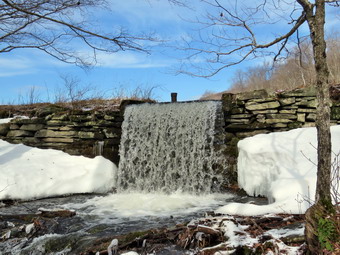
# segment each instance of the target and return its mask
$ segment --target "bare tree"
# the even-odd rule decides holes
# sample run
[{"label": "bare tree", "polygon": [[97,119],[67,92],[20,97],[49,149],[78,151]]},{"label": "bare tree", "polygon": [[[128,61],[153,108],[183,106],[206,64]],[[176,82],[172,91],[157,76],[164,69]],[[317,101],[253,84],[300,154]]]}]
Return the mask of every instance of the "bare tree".
[{"label": "bare tree", "polygon": [[[227,91],[235,93],[235,92],[248,91],[256,89],[268,89],[273,91],[284,90],[290,90],[295,88],[306,87],[315,85],[315,73],[312,46],[309,39],[304,41],[301,41],[299,45],[291,49],[287,59],[276,63],[274,66],[265,62],[259,66],[247,68],[246,70],[239,70],[233,75],[231,87]],[[330,84],[340,84],[340,68],[338,63],[340,63],[340,41],[336,34],[332,34],[326,41],[327,45],[327,60],[330,72]]]},{"label": "bare tree", "polygon": [[[315,83],[317,90],[317,117],[318,157],[316,195],[315,204],[306,213],[306,238],[309,249],[312,254],[320,254],[322,240],[317,238],[320,228],[319,219],[330,216],[335,213],[332,203],[330,190],[331,184],[331,145],[330,122],[329,75],[329,71],[327,63],[325,35],[324,29],[326,12],[325,8],[327,4],[334,7],[340,7],[340,1],[330,0],[319,0],[311,1],[307,0],[285,1],[276,0],[240,1],[235,0],[228,2],[233,4],[227,6],[218,0],[201,0],[208,5],[209,10],[204,19],[197,20],[198,24],[203,25],[204,29],[199,31],[198,39],[188,41],[185,50],[189,53],[188,58],[184,63],[180,72],[201,77],[210,77],[227,68],[253,58],[268,56],[272,56],[274,60],[278,60],[281,56],[287,56],[292,41],[296,39],[298,30],[303,24],[307,24],[310,32],[309,36],[312,43],[313,55],[316,76]],[[265,36],[258,32],[267,25],[276,24],[282,20],[286,21],[287,31],[280,33],[273,31],[274,37]],[[204,34],[205,30],[209,33]]]},{"label": "bare tree", "polygon": [[75,76],[74,76],[70,74],[61,74],[59,78],[63,81],[62,82],[61,86],[58,86],[55,92],[55,102],[57,103],[66,104],[70,104],[71,108],[75,109],[81,106],[80,101],[89,100],[94,98],[91,93],[91,92],[95,92],[95,88],[89,85],[85,85],[81,84],[81,80]]},{"label": "bare tree", "polygon": [[[142,35],[140,36],[131,34],[127,31],[112,24],[110,32],[103,32],[97,27],[89,23],[87,19],[90,15],[88,11],[91,8],[100,7],[104,8],[107,7],[105,0],[37,0],[33,1],[19,0],[0,0],[0,53],[10,52],[16,49],[38,49],[64,62],[85,66],[95,63],[97,52],[114,52],[122,50],[148,51],[141,43],[146,40],[156,40],[150,36]],[[81,42],[90,53],[85,54],[77,49],[76,42]]]}]

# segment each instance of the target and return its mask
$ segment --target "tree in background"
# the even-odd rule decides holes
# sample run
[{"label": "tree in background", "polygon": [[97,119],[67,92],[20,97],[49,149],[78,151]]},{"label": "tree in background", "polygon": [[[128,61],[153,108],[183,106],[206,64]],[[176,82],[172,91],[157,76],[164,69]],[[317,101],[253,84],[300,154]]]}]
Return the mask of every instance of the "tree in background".
[{"label": "tree in background", "polygon": [[[232,80],[232,84],[228,91],[233,93],[258,89],[266,89],[275,91],[282,90],[291,90],[298,87],[303,87],[314,86],[316,77],[315,73],[313,57],[312,46],[309,40],[306,40],[299,45],[294,47],[290,52],[288,58],[278,63],[274,63],[274,66],[265,62],[260,65],[235,72]],[[340,39],[338,34],[333,34],[326,39],[327,47],[327,60],[330,74],[329,81],[332,85],[340,84],[340,68],[338,63],[340,63]]]},{"label": "tree in background", "polygon": [[[57,59],[67,63],[71,63],[83,66],[87,66],[96,63],[96,56],[98,52],[106,52],[110,53],[122,50],[146,51],[145,47],[141,45],[143,41],[156,40],[150,36],[142,35],[133,35],[124,29],[113,24],[111,31],[107,32],[101,31],[100,27],[90,23],[88,19],[91,15],[89,10],[97,7],[102,9],[109,8],[105,0],[36,0],[32,1],[20,0],[0,0],[0,53],[10,52],[17,49],[38,49]],[[79,51],[79,41],[86,52]]]},{"label": "tree in background", "polygon": [[[323,248],[333,249],[330,244],[336,238],[333,233],[325,233],[323,228],[328,224],[329,229],[333,228],[335,223],[331,221],[324,223],[323,219],[330,219],[335,212],[332,202],[330,190],[331,186],[331,145],[330,122],[329,71],[327,63],[325,35],[324,29],[326,13],[326,4],[335,7],[340,7],[340,1],[324,0],[269,1],[265,0],[251,1],[230,1],[228,7],[224,1],[214,0],[201,0],[206,3],[209,11],[203,19],[195,21],[204,27],[199,32],[198,39],[187,41],[187,46],[183,49],[188,53],[188,57],[179,72],[201,77],[211,77],[229,67],[250,59],[261,57],[272,57],[275,61],[288,55],[294,41],[299,44],[300,38],[299,29],[307,25],[313,53],[313,61],[315,69],[315,85],[317,89],[317,119],[316,124],[317,128],[318,148],[317,181],[315,203],[306,213],[306,240],[311,254],[320,254]],[[275,24],[275,36],[271,37],[263,34],[263,30]],[[282,25],[282,20],[287,21],[283,27],[278,30],[277,25]]]}]

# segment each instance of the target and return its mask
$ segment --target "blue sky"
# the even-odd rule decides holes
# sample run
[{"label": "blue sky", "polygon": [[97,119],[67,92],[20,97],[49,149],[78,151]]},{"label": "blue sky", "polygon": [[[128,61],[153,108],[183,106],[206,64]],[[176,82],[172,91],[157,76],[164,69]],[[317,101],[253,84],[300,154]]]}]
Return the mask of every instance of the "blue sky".
[{"label": "blue sky", "polygon": [[[228,89],[231,83],[234,72],[262,62],[264,60],[259,59],[226,69],[210,79],[197,78],[182,74],[174,75],[180,67],[179,59],[185,59],[186,53],[174,49],[174,47],[183,44],[182,38],[190,38],[198,35],[198,25],[188,22],[206,11],[209,7],[196,0],[188,1],[192,8],[182,8],[170,4],[165,0],[128,0],[124,1],[110,0],[111,12],[101,9],[92,9],[91,19],[99,24],[98,27],[105,30],[113,26],[124,26],[132,33],[151,32],[166,41],[167,47],[161,44],[145,42],[145,46],[150,46],[150,54],[127,51],[110,54],[99,53],[97,65],[87,71],[72,65],[63,63],[37,50],[18,50],[8,53],[0,54],[0,104],[21,103],[27,99],[27,94],[31,87],[35,87],[37,95],[40,101],[53,100],[55,91],[62,86],[61,76],[70,75],[76,78],[85,86],[90,86],[95,88],[107,97],[114,95],[122,88],[126,91],[131,91],[138,87],[147,89],[153,87],[154,97],[160,101],[170,101],[170,92],[177,92],[179,101],[198,99],[206,91],[213,91],[218,92]],[[264,39],[275,36],[281,31],[286,31],[286,21],[283,19],[271,26],[261,25],[257,31],[260,37]],[[339,23],[339,8],[334,8],[329,12],[330,18],[327,23],[327,30],[333,31]],[[272,8],[269,15],[278,15]],[[309,33],[305,26],[301,32]],[[205,61],[197,57],[196,62]],[[250,1],[239,1],[245,3]]]}]

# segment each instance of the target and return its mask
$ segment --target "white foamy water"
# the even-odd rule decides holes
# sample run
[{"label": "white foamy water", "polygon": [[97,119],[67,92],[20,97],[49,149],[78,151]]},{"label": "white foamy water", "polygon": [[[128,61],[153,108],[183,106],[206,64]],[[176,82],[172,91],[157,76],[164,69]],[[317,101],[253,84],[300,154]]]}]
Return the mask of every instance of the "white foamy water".
[{"label": "white foamy water", "polygon": [[216,165],[220,164],[221,159],[214,150],[215,136],[216,113],[221,107],[220,102],[193,102],[191,103],[156,104],[133,105],[126,108],[122,128],[122,135],[120,149],[120,159],[117,186],[119,192],[127,190],[170,193],[179,189],[185,192],[196,193],[208,193],[218,188],[221,178],[216,169]]},{"label": "white foamy water", "polygon": [[147,216],[167,217],[168,216],[182,215],[194,213],[198,211],[210,210],[214,207],[224,204],[226,200],[231,198],[235,195],[227,194],[222,194],[192,195],[179,192],[175,192],[169,195],[159,193],[155,194],[151,193],[124,193],[112,194],[102,197],[96,197],[88,200],[83,203],[75,204],[68,204],[64,206],[70,209],[74,209],[81,214],[88,215],[93,215],[103,219],[110,221],[109,216],[113,216],[110,218],[122,218],[126,217],[139,218]]}]

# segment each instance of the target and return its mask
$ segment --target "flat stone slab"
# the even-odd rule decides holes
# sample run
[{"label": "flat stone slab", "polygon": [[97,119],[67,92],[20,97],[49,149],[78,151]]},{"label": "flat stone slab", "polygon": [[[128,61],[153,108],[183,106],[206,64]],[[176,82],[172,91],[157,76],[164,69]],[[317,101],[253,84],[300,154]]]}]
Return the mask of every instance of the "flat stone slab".
[{"label": "flat stone slab", "polygon": [[277,101],[271,101],[273,102],[258,103],[250,102],[245,104],[245,108],[248,110],[252,111],[261,110],[270,109],[274,109],[280,107],[280,103]]},{"label": "flat stone slab", "polygon": [[11,130],[7,133],[7,137],[24,137],[33,136],[33,132],[24,130]]}]

